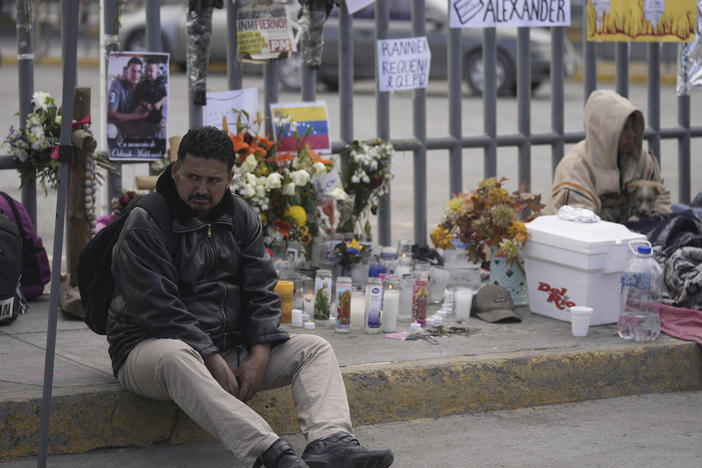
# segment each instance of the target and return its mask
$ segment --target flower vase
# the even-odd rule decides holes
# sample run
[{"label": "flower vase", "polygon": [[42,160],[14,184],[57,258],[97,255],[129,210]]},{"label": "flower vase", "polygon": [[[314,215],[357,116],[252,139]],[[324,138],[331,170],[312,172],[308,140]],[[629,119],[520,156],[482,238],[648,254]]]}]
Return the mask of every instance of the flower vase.
[{"label": "flower vase", "polygon": [[354,288],[358,289],[363,290],[368,277],[369,268],[368,263],[362,262],[351,264],[351,273],[352,283]]},{"label": "flower vase", "polygon": [[518,260],[511,264],[503,257],[497,257],[497,247],[491,247],[490,272],[489,280],[490,284],[496,284],[501,286],[508,290],[515,306],[524,306],[528,304],[528,292],[525,274],[523,258],[519,255]]}]

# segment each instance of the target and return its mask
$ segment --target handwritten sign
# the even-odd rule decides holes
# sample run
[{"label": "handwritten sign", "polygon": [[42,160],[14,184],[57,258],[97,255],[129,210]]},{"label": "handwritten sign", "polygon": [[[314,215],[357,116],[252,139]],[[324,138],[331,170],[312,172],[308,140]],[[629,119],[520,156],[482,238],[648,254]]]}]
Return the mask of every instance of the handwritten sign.
[{"label": "handwritten sign", "polygon": [[[251,123],[255,120],[258,109],[258,88],[246,88],[248,89],[235,90],[220,92],[207,92],[207,104],[203,110],[203,124],[213,126],[222,129],[223,117],[226,117],[230,131],[236,132],[236,122],[239,115],[238,111],[247,111]],[[246,121],[245,116],[242,116],[242,122]]]},{"label": "handwritten sign", "polygon": [[377,44],[378,52],[378,82],[380,91],[390,91],[423,88],[427,88],[431,58],[431,54],[426,37],[413,37],[415,38],[379,40]]},{"label": "handwritten sign", "polygon": [[570,8],[570,0],[450,0],[450,23],[452,28],[475,28],[517,26],[569,26],[571,21]]}]

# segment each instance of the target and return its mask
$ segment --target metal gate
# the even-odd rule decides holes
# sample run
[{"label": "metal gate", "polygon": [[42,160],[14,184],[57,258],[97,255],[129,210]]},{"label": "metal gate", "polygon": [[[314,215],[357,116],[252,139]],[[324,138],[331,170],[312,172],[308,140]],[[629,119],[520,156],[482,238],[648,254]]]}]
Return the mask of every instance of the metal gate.
[{"label": "metal gate", "polygon": [[[447,150],[449,158],[449,192],[454,193],[463,190],[462,167],[465,149],[483,149],[484,177],[497,176],[498,148],[516,148],[518,152],[518,183],[531,187],[532,146],[550,146],[552,172],[564,153],[564,145],[584,139],[584,131],[564,132],[564,58],[562,54],[565,34],[565,27],[552,27],[551,32],[551,103],[551,131],[543,133],[532,133],[531,104],[530,28],[519,28],[517,40],[517,97],[518,131],[513,134],[497,134],[497,91],[496,86],[497,30],[490,28],[482,30],[483,64],[483,134],[463,135],[462,128],[463,105],[462,98],[462,49],[460,29],[450,29],[448,33],[447,55],[448,69],[448,127],[443,135],[427,135],[427,95],[424,89],[415,90],[412,97],[413,121],[411,135],[390,138],[390,93],[375,91],[376,136],[384,140],[391,140],[397,150],[411,151],[413,155],[413,211],[414,239],[415,243],[425,243],[427,238],[427,150]],[[688,204],[691,197],[691,138],[702,138],[702,127],[691,127],[690,96],[676,96],[678,120],[676,127],[660,128],[661,95],[660,91],[661,45],[657,42],[647,46],[648,110],[645,136],[654,154],[660,155],[661,139],[672,139],[678,142],[677,201]],[[337,153],[348,143],[355,139],[353,120],[354,114],[352,17],[343,2],[338,12],[339,28],[339,59],[340,140],[332,142],[332,150]],[[22,39],[27,29],[17,28],[19,75],[20,117],[27,114],[33,89],[33,65],[30,46]],[[242,88],[242,69],[236,58],[236,2],[226,1],[230,40],[228,44],[227,73],[229,89]],[[583,71],[584,100],[597,86],[597,44],[585,41],[583,36]],[[616,91],[625,96],[629,96],[629,43],[619,43],[615,45]],[[161,51],[159,0],[146,0],[147,35],[147,50]],[[264,107],[269,115],[269,104],[278,102],[278,62],[269,62],[264,67]],[[378,221],[378,239],[380,244],[388,245],[392,242],[390,193],[382,200]],[[388,38],[390,0],[375,0],[375,40]],[[411,23],[413,36],[425,36],[425,0],[411,0]],[[302,101],[315,100],[316,71],[304,66],[301,93]],[[104,16],[105,38],[114,38],[117,0],[105,0]],[[21,198],[36,223],[36,187],[26,183]],[[202,123],[202,107],[191,104],[189,110],[189,126]],[[121,188],[121,179],[111,175],[108,179],[108,199]],[[15,169],[16,163],[8,156],[1,156],[0,169]],[[106,50],[116,49],[118,44],[106,40]]]}]

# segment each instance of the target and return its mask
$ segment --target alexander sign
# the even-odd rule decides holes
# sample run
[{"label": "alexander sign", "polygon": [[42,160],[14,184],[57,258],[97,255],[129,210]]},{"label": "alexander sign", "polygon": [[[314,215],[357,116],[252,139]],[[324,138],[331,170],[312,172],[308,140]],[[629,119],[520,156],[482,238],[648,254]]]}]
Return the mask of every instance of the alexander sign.
[{"label": "alexander sign", "polygon": [[570,26],[570,0],[451,0],[450,9],[451,27],[460,28],[477,28],[511,26]]}]

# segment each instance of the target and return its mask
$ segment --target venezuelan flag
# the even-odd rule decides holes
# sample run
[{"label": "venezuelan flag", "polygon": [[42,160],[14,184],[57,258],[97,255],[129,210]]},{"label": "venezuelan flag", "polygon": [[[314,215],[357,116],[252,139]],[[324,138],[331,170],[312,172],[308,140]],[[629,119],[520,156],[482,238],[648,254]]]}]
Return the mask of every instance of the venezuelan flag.
[{"label": "venezuelan flag", "polygon": [[[297,124],[297,132],[303,145],[309,145],[314,151],[327,152],[331,150],[329,131],[329,126],[326,106],[322,105],[311,105],[309,106],[281,107],[277,107],[273,109],[273,115],[279,115],[283,117],[290,116]],[[288,125],[280,136],[283,146],[281,151],[295,151],[297,143],[295,137],[295,133]]]}]

